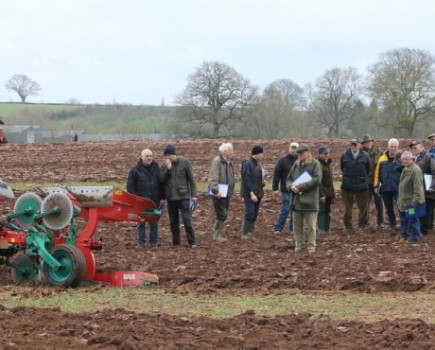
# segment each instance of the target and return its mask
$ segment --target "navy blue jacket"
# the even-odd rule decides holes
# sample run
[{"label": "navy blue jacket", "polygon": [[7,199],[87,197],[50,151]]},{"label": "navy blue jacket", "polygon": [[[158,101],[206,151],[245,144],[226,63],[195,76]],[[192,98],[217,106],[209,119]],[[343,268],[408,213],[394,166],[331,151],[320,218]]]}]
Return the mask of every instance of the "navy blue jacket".
[{"label": "navy blue jacket", "polygon": [[342,153],[340,163],[342,174],[342,180],[341,189],[349,191],[359,192],[368,189],[368,176],[370,169],[370,159],[368,153],[362,150],[361,149],[355,159],[350,148]]},{"label": "navy blue jacket", "polygon": [[379,180],[378,180],[380,184],[379,193],[392,192],[398,193],[401,173],[402,173],[403,167],[400,162],[394,160],[394,157],[389,157],[387,150],[384,155],[379,159]]},{"label": "navy blue jacket", "polygon": [[296,160],[297,160],[297,156],[288,154],[287,155],[280,157],[275,167],[274,172],[272,188],[274,192],[280,187],[281,192],[289,192],[286,187],[286,181],[291,168]]},{"label": "navy blue jacket", "polygon": [[127,186],[127,192],[152,200],[158,207],[161,199],[165,199],[164,189],[163,185],[159,181],[160,172],[160,168],[157,162],[153,161],[149,167],[144,166],[144,165],[140,159],[137,164],[132,167],[128,175]]}]

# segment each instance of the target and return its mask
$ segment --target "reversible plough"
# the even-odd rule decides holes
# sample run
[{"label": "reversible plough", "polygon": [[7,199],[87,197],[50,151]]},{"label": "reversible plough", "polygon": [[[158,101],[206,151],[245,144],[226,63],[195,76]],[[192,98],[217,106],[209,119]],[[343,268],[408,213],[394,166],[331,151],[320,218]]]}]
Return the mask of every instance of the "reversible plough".
[{"label": "reversible plough", "polygon": [[[113,286],[136,285],[146,285],[158,282],[158,275],[139,271],[97,271],[97,265],[93,251],[103,249],[103,241],[92,239],[99,221],[126,221],[137,222],[142,221],[151,222],[160,220],[160,213],[153,201],[107,186],[77,186],[75,187],[50,187],[36,188],[34,192],[28,192],[22,195],[16,200],[13,213],[6,216],[6,220],[0,223],[0,263],[11,267],[12,281],[19,282],[43,279],[54,285],[75,287],[84,281],[104,282]],[[9,186],[0,180],[0,195],[13,199],[13,193]],[[79,216],[87,222],[79,234],[76,220]]]}]

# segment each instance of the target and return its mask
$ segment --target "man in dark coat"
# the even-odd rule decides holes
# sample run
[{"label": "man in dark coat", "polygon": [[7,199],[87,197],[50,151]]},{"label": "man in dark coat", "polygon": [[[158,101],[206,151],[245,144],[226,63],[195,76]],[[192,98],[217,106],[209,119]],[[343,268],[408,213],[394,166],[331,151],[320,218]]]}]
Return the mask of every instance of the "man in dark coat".
[{"label": "man in dark coat", "polygon": [[[160,173],[160,167],[153,159],[153,152],[147,148],[142,151],[139,160],[136,165],[132,167],[128,175],[127,186],[127,192],[149,199],[150,199],[158,206],[164,204],[164,194],[163,187],[159,181]],[[151,248],[157,248],[159,239],[158,228],[158,222],[149,222],[150,232],[150,236],[149,241]],[[144,248],[146,243],[146,229],[144,221],[137,224],[137,243],[139,248]]]},{"label": "man in dark coat", "polygon": [[318,160],[320,164],[322,171],[322,181],[320,185],[319,192],[319,209],[317,221],[318,233],[326,233],[330,231],[331,215],[330,217],[331,208],[335,195],[334,190],[332,170],[331,163],[332,161],[329,157],[330,150],[326,146],[322,146],[318,148]]},{"label": "man in dark coat", "polygon": [[369,187],[367,204],[368,208],[367,212],[368,218],[368,222],[370,222],[370,203],[372,198],[373,198],[376,210],[377,218],[377,227],[382,229],[384,222],[384,209],[383,202],[382,198],[380,194],[374,191],[374,185],[375,169],[379,159],[382,155],[382,151],[378,148],[374,146],[374,139],[369,135],[364,135],[361,142],[362,150],[366,151],[369,155],[370,163],[370,169],[368,175],[368,183]]},{"label": "man in dark coat", "polygon": [[263,149],[260,145],[256,145],[252,148],[251,155],[242,162],[241,173],[241,195],[244,201],[244,220],[241,239],[254,239],[254,230],[255,222],[258,216],[259,211],[262,198],[264,195],[263,187],[265,186],[265,178],[264,170],[260,163],[263,158]]},{"label": "man in dark coat", "polygon": [[293,231],[293,218],[291,210],[291,192],[286,187],[286,181],[291,168],[297,159],[296,149],[300,146],[295,142],[291,142],[288,150],[288,154],[279,158],[274,170],[273,182],[272,187],[274,196],[281,193],[281,209],[274,227],[274,234],[280,234],[284,227],[288,216],[290,213],[289,228],[289,233]]},{"label": "man in dark coat", "polygon": [[420,217],[421,231],[423,236],[427,236],[432,224],[434,219],[435,197],[435,160],[431,154],[425,150],[424,146],[420,140],[415,140],[408,146],[410,147],[414,157],[415,163],[419,166],[423,173],[423,175],[429,177],[429,189],[425,188],[426,216]]},{"label": "man in dark coat", "polygon": [[350,148],[342,153],[340,162],[340,166],[342,173],[341,193],[344,207],[344,224],[346,230],[353,230],[352,217],[352,210],[354,201],[356,201],[359,210],[358,221],[358,226],[361,228],[368,226],[367,204],[368,192],[368,176],[370,169],[370,161],[368,153],[359,148],[360,140],[359,138],[352,138],[350,141]]}]

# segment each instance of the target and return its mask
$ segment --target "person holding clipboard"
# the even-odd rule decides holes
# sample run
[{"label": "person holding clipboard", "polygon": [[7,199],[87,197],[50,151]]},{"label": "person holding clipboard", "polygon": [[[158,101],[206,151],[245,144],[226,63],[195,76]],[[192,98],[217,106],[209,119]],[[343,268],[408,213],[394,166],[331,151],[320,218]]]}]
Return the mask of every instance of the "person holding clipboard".
[{"label": "person holding clipboard", "polygon": [[402,164],[404,168],[401,174],[399,186],[399,196],[397,204],[400,212],[401,232],[399,241],[404,241],[408,240],[412,243],[418,243],[420,234],[420,221],[418,217],[422,215],[418,213],[425,203],[425,197],[422,172],[419,166],[413,161],[412,152],[404,151],[401,156]]},{"label": "person holding clipboard", "polygon": [[211,196],[216,216],[214,227],[213,239],[219,242],[224,242],[228,240],[222,236],[223,225],[227,218],[230,204],[230,200],[233,193],[235,184],[233,166],[231,159],[234,152],[232,144],[228,142],[226,143],[222,143],[219,147],[219,155],[214,158],[211,164],[208,179],[208,195]]},{"label": "person holding clipboard", "polygon": [[[298,158],[293,165],[289,173],[286,183],[288,190],[292,191],[292,206],[294,213],[295,252],[299,252],[306,248],[309,254],[316,252],[316,241],[317,219],[319,207],[319,189],[322,179],[322,171],[320,163],[313,157],[309,151],[309,146],[305,144],[300,144],[296,151],[298,155]],[[305,240],[304,229],[304,221],[307,225],[307,234]]]}]

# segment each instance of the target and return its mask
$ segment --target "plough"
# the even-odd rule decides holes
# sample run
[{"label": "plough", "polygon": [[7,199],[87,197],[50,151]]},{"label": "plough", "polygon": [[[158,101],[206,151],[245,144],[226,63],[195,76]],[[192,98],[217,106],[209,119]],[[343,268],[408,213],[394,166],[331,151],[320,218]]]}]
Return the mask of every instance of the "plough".
[{"label": "plough", "polygon": [[[160,220],[160,212],[152,201],[109,186],[78,186],[74,187],[49,187],[35,188],[35,192],[27,192],[16,200],[13,213],[6,216],[5,222],[0,222],[0,263],[11,267],[12,278],[14,282],[30,281],[45,278],[50,284],[74,288],[84,281],[104,282],[113,286],[136,285],[146,285],[159,282],[158,275],[140,271],[98,271],[95,257],[92,251],[103,249],[103,242],[92,238],[96,230],[99,221],[124,221],[137,222],[142,221],[151,222]],[[0,179],[0,195],[13,199],[13,191]],[[84,228],[78,234],[75,218],[82,217],[86,222]]]}]

